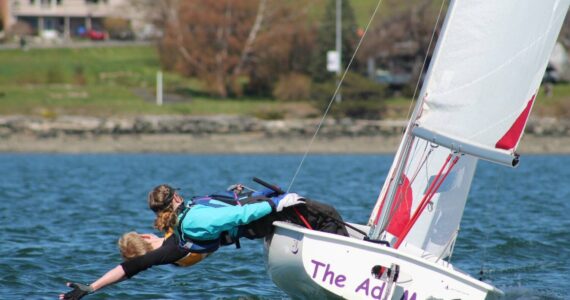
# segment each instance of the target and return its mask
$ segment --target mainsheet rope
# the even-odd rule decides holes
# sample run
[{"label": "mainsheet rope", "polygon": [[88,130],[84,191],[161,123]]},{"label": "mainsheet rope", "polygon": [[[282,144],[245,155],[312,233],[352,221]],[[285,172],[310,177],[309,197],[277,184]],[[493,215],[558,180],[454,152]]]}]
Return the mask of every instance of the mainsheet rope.
[{"label": "mainsheet rope", "polygon": [[287,189],[287,192],[289,192],[294,183],[295,180],[298,175],[303,164],[317,135],[320,130],[333,103],[348,72],[363,41],[367,34],[369,28],[383,0],[379,0],[367,24],[363,34],[358,43],[356,48],[351,57],[340,79],[323,115],[316,129],[314,134],[311,139],[298,166],[291,180]]}]

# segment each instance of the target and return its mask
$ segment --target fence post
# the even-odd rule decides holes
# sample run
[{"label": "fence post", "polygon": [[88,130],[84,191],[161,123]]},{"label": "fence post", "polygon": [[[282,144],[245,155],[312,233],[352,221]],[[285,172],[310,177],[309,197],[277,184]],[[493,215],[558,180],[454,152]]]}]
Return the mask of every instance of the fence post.
[{"label": "fence post", "polygon": [[163,102],[163,80],[162,71],[158,71],[157,73],[156,84],[157,85],[156,90],[156,102],[158,106],[162,106]]}]

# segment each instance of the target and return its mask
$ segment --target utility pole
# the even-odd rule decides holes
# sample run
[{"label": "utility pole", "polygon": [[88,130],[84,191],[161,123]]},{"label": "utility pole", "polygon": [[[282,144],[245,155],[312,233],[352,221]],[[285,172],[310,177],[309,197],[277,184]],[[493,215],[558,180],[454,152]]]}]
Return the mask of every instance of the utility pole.
[{"label": "utility pole", "polygon": [[[336,49],[338,60],[338,68],[336,72],[337,76],[337,84],[340,84],[340,82],[342,71],[342,13],[342,0],[336,0]],[[338,103],[342,101],[340,86],[337,94],[335,100]]]}]

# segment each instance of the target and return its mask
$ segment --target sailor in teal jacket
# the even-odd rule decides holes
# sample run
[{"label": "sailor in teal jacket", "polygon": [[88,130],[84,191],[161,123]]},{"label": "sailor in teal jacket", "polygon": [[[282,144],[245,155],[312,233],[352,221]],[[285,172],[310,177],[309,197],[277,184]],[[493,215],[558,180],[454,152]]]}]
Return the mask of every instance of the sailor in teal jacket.
[{"label": "sailor in teal jacket", "polygon": [[303,203],[304,199],[294,193],[290,193],[274,197],[247,198],[244,204],[239,201],[233,200],[216,199],[216,197],[209,196],[193,199],[178,217],[178,223],[176,232],[179,238],[181,246],[193,252],[200,253],[210,253],[216,250],[222,245],[226,245],[236,243],[239,248],[239,239],[244,225],[247,225],[268,215],[272,212],[281,212],[283,208]]},{"label": "sailor in teal jacket", "polygon": [[270,214],[273,210],[272,206],[267,201],[240,206],[235,206],[216,200],[210,200],[208,205],[199,204],[194,204],[184,218],[180,221],[183,233],[190,238],[198,240],[213,240],[219,238],[221,233],[225,231],[230,231],[231,236],[236,236],[238,226],[247,224]]}]

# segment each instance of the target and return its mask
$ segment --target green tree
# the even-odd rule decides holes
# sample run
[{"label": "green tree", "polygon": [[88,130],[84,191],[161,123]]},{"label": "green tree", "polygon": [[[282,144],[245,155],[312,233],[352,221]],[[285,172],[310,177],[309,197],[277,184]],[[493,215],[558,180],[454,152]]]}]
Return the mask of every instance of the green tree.
[{"label": "green tree", "polygon": [[[322,82],[334,77],[334,74],[326,70],[326,55],[327,51],[335,50],[336,28],[336,0],[327,0],[327,4],[323,18],[318,29],[317,38],[317,48],[313,55],[311,67],[312,78],[317,82]],[[341,42],[342,48],[342,68],[344,69],[351,57],[357,44],[358,39],[356,22],[353,10],[349,0],[342,0],[342,24],[341,28],[342,34],[342,38]]]}]

